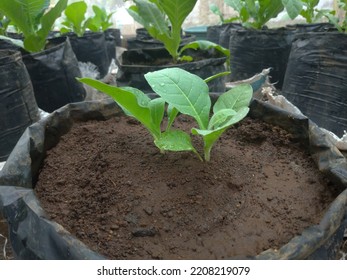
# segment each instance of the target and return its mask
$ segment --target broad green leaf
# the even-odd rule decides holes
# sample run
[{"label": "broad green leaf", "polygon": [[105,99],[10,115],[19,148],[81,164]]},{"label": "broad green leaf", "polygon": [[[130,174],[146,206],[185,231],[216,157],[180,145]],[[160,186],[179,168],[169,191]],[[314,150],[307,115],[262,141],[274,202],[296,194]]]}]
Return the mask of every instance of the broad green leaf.
[{"label": "broad green leaf", "polygon": [[282,0],[282,4],[283,4],[290,18],[293,19],[297,17],[300,13],[303,8],[303,4],[302,1],[298,0]]},{"label": "broad green leaf", "polygon": [[73,27],[73,32],[74,32],[79,36],[83,36],[85,30],[83,30],[83,24],[85,20],[85,15],[87,11],[87,4],[83,1],[78,1],[80,2],[76,2],[72,3],[66,7],[65,12],[64,12],[66,17],[65,21],[71,22],[71,26]]},{"label": "broad green leaf", "polygon": [[161,133],[159,128],[155,126],[152,121],[152,116],[149,107],[143,107],[139,105],[138,101],[138,97],[132,92],[116,87],[108,85],[97,80],[92,79],[88,78],[80,78],[79,81],[96,89],[100,91],[105,93],[114,99],[120,106],[128,111],[149,130],[155,139],[159,138]]},{"label": "broad green leaf", "polygon": [[181,39],[181,31],[182,25],[184,21],[191,12],[196,4],[197,0],[157,0],[160,6],[168,17],[171,24],[171,40],[164,45],[177,53],[177,51],[180,45]]},{"label": "broad green leaf", "polygon": [[253,92],[251,85],[247,84],[242,84],[238,86],[229,90],[221,95],[216,102],[213,108],[213,112],[216,113],[221,110],[224,109],[232,109],[236,111],[238,111],[242,108],[249,106],[249,104],[252,98]]},{"label": "broad green leaf", "polygon": [[282,11],[283,11],[284,7],[281,0],[259,0],[260,7],[259,7],[257,19],[257,28],[261,28],[271,19],[277,17],[278,14]]},{"label": "broad green leaf", "polygon": [[160,126],[164,116],[165,106],[165,101],[161,98],[158,98],[151,100],[148,104],[150,110],[152,123],[156,127],[160,130]]},{"label": "broad green leaf", "polygon": [[[123,87],[120,89],[131,92],[136,97],[138,105],[144,108],[148,108],[149,106],[150,98],[144,93],[140,90],[135,88],[129,87]],[[119,104],[118,104],[122,109],[128,116],[132,116],[134,117],[128,110]]]},{"label": "broad green leaf", "polygon": [[155,143],[157,147],[161,150],[176,151],[192,151],[196,152],[196,151],[191,142],[191,137],[186,133],[180,130],[168,130],[170,131],[163,132],[160,137],[160,138],[155,140]]},{"label": "broad green leaf", "polygon": [[158,71],[145,74],[145,78],[154,91],[160,96],[169,104],[170,104],[182,113],[192,116],[198,123],[201,129],[206,129],[208,125],[211,102],[207,84],[199,77],[179,68],[167,68]]},{"label": "broad green leaf", "polygon": [[221,109],[212,116],[209,123],[208,128],[210,130],[212,130],[218,128],[222,126],[233,116],[237,114],[237,113],[235,110],[231,109]]},{"label": "broad green leaf", "polygon": [[0,11],[10,19],[14,25],[15,25],[26,35],[34,34],[37,27],[38,19],[48,8],[51,0],[0,0]]},{"label": "broad green leaf", "polygon": [[43,15],[40,21],[41,23],[41,27],[39,31],[37,32],[40,38],[41,38],[45,40],[52,29],[53,26],[55,22],[61,15],[66,8],[67,6],[68,0],[59,0],[54,7],[51,8],[48,12]]},{"label": "broad green leaf", "polygon": [[65,8],[67,4],[67,0],[61,0],[49,10],[50,0],[0,0],[0,12],[6,15],[19,30],[23,32],[24,38],[24,48],[31,52],[36,52],[44,49],[46,42],[46,38],[55,21],[61,14],[61,13]]},{"label": "broad green leaf", "polygon": [[[156,37],[160,34],[164,34],[168,35],[169,34],[169,30],[168,25],[165,19],[165,15],[162,12],[158,7],[157,5],[149,1],[143,0],[134,0],[135,4],[136,2],[137,9],[132,11],[137,12],[139,16],[143,19],[142,23],[143,23],[145,28],[151,30],[151,34],[153,32]],[[152,34],[151,35],[154,37]]]},{"label": "broad green leaf", "polygon": [[225,124],[220,127],[214,129],[204,130],[193,128],[191,132],[195,135],[199,135],[198,134],[202,136],[204,141],[204,157],[206,161],[210,161],[210,153],[212,148],[214,144],[218,139],[224,132],[227,129],[234,124],[238,122],[243,119],[247,115],[249,111],[249,107],[244,107],[239,110],[236,114],[231,116],[231,117]]}]

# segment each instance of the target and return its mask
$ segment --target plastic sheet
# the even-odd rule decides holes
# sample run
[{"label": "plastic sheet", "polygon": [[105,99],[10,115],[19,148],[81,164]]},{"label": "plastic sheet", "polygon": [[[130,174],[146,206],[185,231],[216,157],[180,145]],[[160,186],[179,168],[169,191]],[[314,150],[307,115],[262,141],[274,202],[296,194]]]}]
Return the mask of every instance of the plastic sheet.
[{"label": "plastic sheet", "polygon": [[35,98],[32,84],[20,52],[12,50],[1,50],[0,53],[0,133],[0,162],[6,160],[8,156],[27,127],[39,119],[38,107]]},{"label": "plastic sheet", "polygon": [[86,32],[82,37],[78,37],[75,33],[69,33],[65,34],[69,37],[71,44],[72,48],[76,56],[78,61],[85,62],[90,62],[97,66],[99,71],[102,79],[107,73],[109,66],[111,60],[108,57],[105,35],[103,32]]},{"label": "plastic sheet", "polygon": [[284,96],[295,105],[307,116],[320,126],[332,132],[340,137],[347,128],[347,97],[346,93],[347,89],[347,38],[346,34],[335,32],[319,32],[315,33],[308,33],[300,35],[293,44],[288,63],[288,66],[282,90]]},{"label": "plastic sheet", "polygon": [[275,84],[276,88],[281,90],[286,70],[288,57],[289,57],[291,45],[291,39],[285,29],[263,30],[254,30],[249,29],[245,30],[237,30],[232,32],[229,38],[229,42],[231,69],[231,82],[248,78],[260,72],[266,68],[272,68],[270,81]]},{"label": "plastic sheet", "polygon": [[[70,234],[60,225],[47,219],[46,215],[33,191],[40,166],[43,162],[46,150],[56,145],[62,135],[68,132],[74,122],[95,119],[106,119],[120,114],[120,110],[111,99],[95,102],[86,102],[70,104],[58,110],[45,119],[38,122],[28,128],[21,138],[0,174],[0,208],[10,227],[10,239],[17,258],[22,259],[98,259],[103,257],[92,251]],[[319,225],[314,225],[303,232],[301,236],[297,236],[278,250],[270,249],[252,258],[259,259],[334,259],[342,241],[347,219],[347,190],[344,190],[336,199],[326,213]],[[286,111],[260,101],[253,100],[251,107],[251,116],[260,118],[267,122],[275,123],[289,130],[304,141],[309,142],[311,152],[320,169],[338,183],[343,190],[347,185],[347,165],[346,160],[336,148],[332,146],[318,127],[304,116],[292,114]],[[215,93],[214,99],[219,95]]]},{"label": "plastic sheet", "polygon": [[48,44],[46,50],[40,52],[23,55],[23,60],[27,68],[34,88],[35,96],[38,106],[46,112],[51,112],[69,103],[81,101],[85,98],[85,92],[84,88],[76,79],[76,77],[81,77],[81,75],[75,55],[66,36],[61,38],[51,39]]},{"label": "plastic sheet", "polygon": [[[199,57],[204,59],[185,63],[172,64],[170,54],[163,48],[154,48],[150,49],[137,49],[125,51],[120,58],[120,61],[118,62],[119,68],[117,83],[121,85],[129,86],[138,88],[146,92],[151,92],[152,90],[143,75],[147,73],[170,67],[178,67],[197,75],[204,79],[214,75],[218,73],[226,71],[224,64],[227,58],[213,52],[203,51],[198,51],[190,53],[193,57]],[[225,77],[220,77],[209,82],[210,91],[221,92],[225,91]],[[162,60],[164,59],[171,64],[157,65],[157,60]]]}]

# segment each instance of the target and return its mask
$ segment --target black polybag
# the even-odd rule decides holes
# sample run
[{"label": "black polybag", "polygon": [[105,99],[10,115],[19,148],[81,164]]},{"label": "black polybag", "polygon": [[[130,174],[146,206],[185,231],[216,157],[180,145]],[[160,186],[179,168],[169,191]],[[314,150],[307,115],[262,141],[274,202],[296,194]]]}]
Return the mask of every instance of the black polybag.
[{"label": "black polybag", "polygon": [[[136,29],[136,35],[133,37],[128,38],[126,42],[126,46],[127,50],[140,49],[164,48],[164,44],[160,41],[152,37],[145,28],[140,28]],[[183,46],[195,40],[195,36],[193,35],[185,35],[181,34],[181,39],[180,46]]]},{"label": "black polybag", "polygon": [[104,31],[105,37],[106,48],[108,57],[109,64],[109,66],[112,60],[112,59],[116,60],[116,46],[121,46],[121,33],[120,29],[111,28]]},{"label": "black polybag", "polygon": [[291,47],[291,38],[288,34],[288,30],[284,29],[252,30],[254,29],[235,30],[230,33],[229,41],[230,59],[231,69],[230,82],[247,79],[267,68],[272,68],[270,80],[274,84],[277,89],[281,89],[286,71],[287,63]]},{"label": "black polybag", "polygon": [[[135,87],[145,92],[152,92],[151,88],[145,79],[144,74],[166,68],[178,67],[196,75],[204,79],[225,71],[225,67],[226,57],[219,54],[220,53],[205,51],[192,51],[192,53],[187,53],[187,55],[192,55],[192,57],[199,56],[204,59],[194,61],[175,64],[171,63],[172,59],[168,52],[163,48],[153,48],[151,49],[140,49],[128,50],[123,53],[118,62],[119,70],[117,74],[117,81],[119,85]],[[225,91],[225,77],[219,77],[208,83],[210,91],[221,92]],[[171,64],[160,65],[156,65],[156,60],[158,60],[164,59],[168,60]]]},{"label": "black polybag", "polygon": [[97,66],[99,72],[102,79],[107,74],[110,64],[110,59],[108,58],[107,45],[106,47],[105,32],[86,32],[83,36],[79,37],[74,33],[69,33],[65,34],[69,37],[71,44],[72,48],[76,56],[78,61],[88,63],[86,62],[90,62]]},{"label": "black polybag", "polygon": [[[9,225],[10,239],[16,257],[20,259],[100,259],[102,256],[90,250],[73,236],[68,233],[62,226],[48,219],[33,191],[40,167],[47,151],[58,143],[60,137],[69,131],[74,122],[90,120],[104,120],[122,114],[120,110],[111,98],[96,102],[85,102],[70,104],[56,111],[47,118],[39,121],[28,128],[19,141],[0,174],[0,208]],[[252,258],[257,259],[331,259],[335,258],[342,241],[347,219],[347,165],[346,160],[337,149],[333,147],[319,128],[305,117],[292,114],[271,105],[259,101],[253,100],[251,104],[250,116],[262,119],[267,122],[275,123],[289,130],[297,137],[309,143],[311,152],[320,169],[329,176],[344,189],[331,205],[319,224],[308,228],[299,236],[294,237],[290,242],[277,250],[270,249]]]},{"label": "black polybag", "polygon": [[39,119],[39,113],[37,104],[35,98],[32,84],[20,52],[13,50],[0,50],[0,132],[0,162],[5,161],[26,128]]},{"label": "black polybag", "polygon": [[84,87],[76,79],[76,77],[81,77],[81,74],[76,57],[72,49],[68,38],[65,37],[51,39],[49,40],[45,50],[34,53],[23,54],[23,60],[29,73],[34,89],[36,100],[39,108],[47,112],[51,112],[69,103],[83,101],[86,93]]},{"label": "black polybag", "polygon": [[296,106],[306,115],[320,126],[331,131],[340,137],[347,128],[347,112],[346,108],[347,104],[347,35],[339,32],[318,32],[316,33],[308,33],[299,35],[294,42],[289,56],[288,65],[282,90],[283,95]]}]

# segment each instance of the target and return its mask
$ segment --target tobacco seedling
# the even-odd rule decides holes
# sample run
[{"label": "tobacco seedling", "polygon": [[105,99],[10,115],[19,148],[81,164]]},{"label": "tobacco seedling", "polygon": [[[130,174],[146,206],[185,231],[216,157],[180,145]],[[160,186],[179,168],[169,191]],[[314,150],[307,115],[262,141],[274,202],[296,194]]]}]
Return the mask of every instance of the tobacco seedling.
[{"label": "tobacco seedling", "polygon": [[[230,90],[220,96],[214,105],[211,118],[211,101],[208,88],[206,82],[199,77],[184,70],[179,68],[168,68],[163,70],[147,73],[145,77],[147,81],[159,98],[151,99],[140,90],[128,87],[120,88],[108,85],[96,80],[84,78],[78,80],[101,91],[112,97],[125,112],[127,114],[135,118],[145,126],[153,137],[155,145],[162,151],[190,151],[194,153],[202,160],[202,158],[193,145],[191,135],[181,130],[175,129],[172,126],[176,117],[179,113],[188,115],[194,118],[199,128],[192,128],[190,132],[194,135],[199,135],[203,138],[204,146],[204,160],[209,161],[212,147],[222,134],[230,127],[244,118],[247,114],[249,110],[248,106],[252,97],[253,91],[250,85],[244,84]],[[166,114],[168,119],[166,128],[162,131],[162,124],[165,114],[165,103],[167,103],[167,110]]]},{"label": "tobacco seedling", "polygon": [[68,0],[62,0],[56,1],[56,4],[52,7],[50,7],[50,0],[8,0],[0,0],[0,12],[8,18],[14,26],[24,34],[24,48],[30,52],[37,52],[43,50],[46,45],[47,36],[51,30],[54,23],[64,10],[66,8]]},{"label": "tobacco seedling", "polygon": [[193,46],[193,45],[186,46],[184,50],[180,49],[182,30],[182,24],[193,9],[197,1],[198,0],[133,0],[134,4],[128,9],[128,13],[139,23],[145,28],[152,37],[163,43],[165,48],[169,53],[173,59],[174,63],[176,63],[180,60],[187,61],[191,61],[192,57],[183,55],[183,51],[194,46],[191,48],[197,47],[204,50],[213,48],[227,57],[227,60],[229,60],[230,53],[228,49],[224,49],[209,41],[204,41]]},{"label": "tobacco seedling", "polygon": [[60,31],[62,33],[74,32],[79,37],[83,36],[88,29],[94,32],[104,31],[112,25],[111,19],[113,12],[108,14],[104,8],[101,8],[94,4],[92,7],[94,13],[94,17],[86,17],[88,6],[84,1],[80,1],[69,4],[64,11],[65,16]]}]

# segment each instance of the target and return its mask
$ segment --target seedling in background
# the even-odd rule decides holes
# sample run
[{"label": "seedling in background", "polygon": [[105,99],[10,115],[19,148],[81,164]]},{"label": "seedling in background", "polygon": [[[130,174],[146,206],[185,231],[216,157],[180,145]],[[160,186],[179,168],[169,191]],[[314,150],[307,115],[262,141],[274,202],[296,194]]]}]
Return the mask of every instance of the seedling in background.
[{"label": "seedling in background", "polygon": [[229,61],[230,54],[229,50],[211,42],[207,41],[197,41],[192,44],[186,45],[184,49],[180,49],[182,30],[182,25],[187,17],[193,9],[197,1],[198,0],[133,0],[134,4],[128,9],[128,13],[139,23],[145,28],[152,37],[163,43],[165,48],[173,58],[174,63],[176,63],[180,60],[187,61],[191,61],[193,57],[183,55],[183,53],[187,48],[206,50],[213,48],[227,57],[227,61]]},{"label": "seedling in background", "polygon": [[[140,90],[128,87],[120,88],[108,85],[96,80],[84,78],[78,80],[94,88],[107,94],[113,98],[127,114],[135,118],[145,126],[151,134],[154,140],[155,145],[159,148],[161,152],[168,151],[190,151],[196,154],[202,160],[203,160],[192,143],[190,134],[172,127],[172,125],[178,113],[189,115],[195,119],[199,128],[192,128],[191,133],[195,135],[199,135],[203,138],[204,146],[204,160],[209,161],[212,147],[222,134],[230,127],[244,118],[249,111],[248,107],[253,93],[252,87],[248,84],[244,84],[234,88],[221,95],[213,106],[213,113],[211,117],[211,101],[208,88],[206,82],[199,77],[184,70],[179,68],[168,68],[159,71],[147,73],[145,77],[154,92],[158,94],[159,98],[151,100]],[[161,130],[161,126],[165,113],[165,102],[167,106],[168,125],[164,131]]]}]

